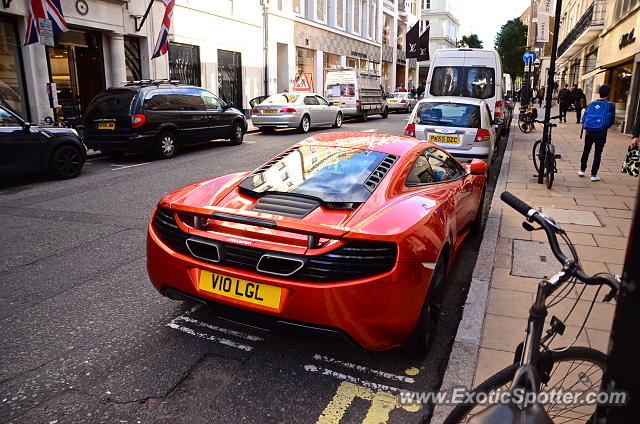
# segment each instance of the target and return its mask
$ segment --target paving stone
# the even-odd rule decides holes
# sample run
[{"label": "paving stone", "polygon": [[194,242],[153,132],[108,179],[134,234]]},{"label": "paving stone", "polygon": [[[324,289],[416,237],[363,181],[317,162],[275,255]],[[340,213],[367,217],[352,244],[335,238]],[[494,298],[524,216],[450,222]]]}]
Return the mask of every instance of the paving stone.
[{"label": "paving stone", "polygon": [[548,244],[535,241],[517,240],[513,240],[513,256],[511,274],[517,276],[533,278],[548,278],[555,274],[561,270],[561,266],[554,256]]},{"label": "paving stone", "polygon": [[562,209],[543,207],[542,210],[544,214],[553,218],[557,223],[562,224],[567,223],[579,225],[594,226],[602,226],[602,225],[594,213],[590,211],[577,210],[573,209]]}]

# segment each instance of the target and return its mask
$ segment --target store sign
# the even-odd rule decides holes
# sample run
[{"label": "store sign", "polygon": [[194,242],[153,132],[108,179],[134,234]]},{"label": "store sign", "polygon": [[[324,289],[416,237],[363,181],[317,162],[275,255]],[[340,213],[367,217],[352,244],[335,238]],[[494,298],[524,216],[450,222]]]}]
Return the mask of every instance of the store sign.
[{"label": "store sign", "polygon": [[541,14],[545,14],[550,15],[554,13],[554,1],[552,0],[541,0],[538,6],[537,13],[538,11],[538,16]]},{"label": "store sign", "polygon": [[54,47],[54,36],[53,32],[52,23],[49,19],[38,18],[38,26],[40,38],[40,44]]},{"label": "store sign", "polygon": [[636,41],[635,34],[635,28],[628,33],[622,35],[621,40],[619,44],[619,48],[620,50],[629,45],[634,43]]},{"label": "store sign", "polygon": [[359,52],[352,50],[351,52],[351,56],[358,57],[363,59],[367,59],[367,54]]},{"label": "store sign", "polygon": [[550,15],[545,13],[538,13],[537,20],[537,30],[536,41],[539,42],[545,43],[549,41],[549,35]]},{"label": "store sign", "polygon": [[310,92],[312,91],[311,84],[310,80],[306,73],[302,72],[296,81],[293,86],[293,90],[296,91],[306,91]]}]

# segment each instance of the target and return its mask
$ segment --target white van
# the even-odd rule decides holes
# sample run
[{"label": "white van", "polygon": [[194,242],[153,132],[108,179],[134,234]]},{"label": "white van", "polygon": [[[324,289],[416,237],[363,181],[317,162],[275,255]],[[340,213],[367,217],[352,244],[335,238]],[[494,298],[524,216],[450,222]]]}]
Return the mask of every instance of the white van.
[{"label": "white van", "polygon": [[457,48],[459,49],[440,49],[436,51],[431,63],[425,89],[425,97],[457,96],[481,99],[486,101],[492,111],[496,132],[499,138],[508,131],[508,123],[505,119],[505,103],[501,60],[497,51],[488,49]]},{"label": "white van", "polygon": [[325,80],[325,97],[330,103],[338,107],[342,110],[344,117],[357,117],[363,122],[367,120],[370,115],[379,114],[385,119],[388,115],[388,109],[383,94],[380,76],[374,73],[346,68],[328,70]]}]

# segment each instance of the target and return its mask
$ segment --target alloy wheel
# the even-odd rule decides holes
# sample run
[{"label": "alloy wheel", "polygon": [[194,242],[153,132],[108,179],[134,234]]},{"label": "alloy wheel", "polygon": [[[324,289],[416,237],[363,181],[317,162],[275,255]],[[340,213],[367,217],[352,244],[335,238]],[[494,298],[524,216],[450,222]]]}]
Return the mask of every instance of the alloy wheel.
[{"label": "alloy wheel", "polygon": [[77,175],[82,166],[81,158],[78,150],[70,146],[62,146],[58,152],[55,164],[60,175],[65,178],[69,178]]}]

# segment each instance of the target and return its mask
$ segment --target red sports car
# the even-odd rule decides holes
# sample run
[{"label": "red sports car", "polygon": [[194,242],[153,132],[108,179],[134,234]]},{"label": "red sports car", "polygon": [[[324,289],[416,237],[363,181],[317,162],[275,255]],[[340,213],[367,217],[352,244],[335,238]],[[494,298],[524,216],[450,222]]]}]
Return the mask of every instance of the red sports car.
[{"label": "red sports car", "polygon": [[164,197],[158,204],[148,228],[147,251],[149,276],[157,291],[168,297],[206,302],[220,317],[268,329],[287,327],[337,335],[353,341],[364,348],[374,350],[392,349],[409,341],[415,353],[426,353],[436,326],[441,285],[459,246],[468,234],[479,227],[488,165],[478,159],[463,165],[435,144],[401,136],[365,133],[335,132],[315,135],[291,147],[253,171],[222,176],[187,186]]}]

